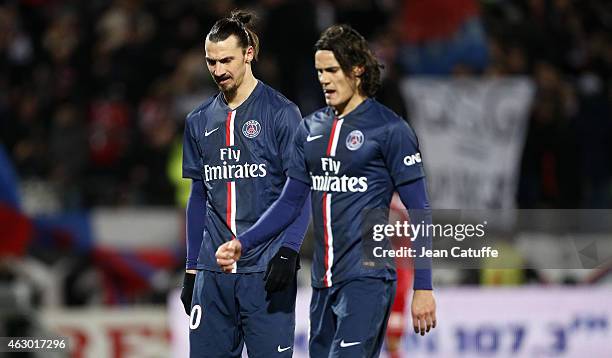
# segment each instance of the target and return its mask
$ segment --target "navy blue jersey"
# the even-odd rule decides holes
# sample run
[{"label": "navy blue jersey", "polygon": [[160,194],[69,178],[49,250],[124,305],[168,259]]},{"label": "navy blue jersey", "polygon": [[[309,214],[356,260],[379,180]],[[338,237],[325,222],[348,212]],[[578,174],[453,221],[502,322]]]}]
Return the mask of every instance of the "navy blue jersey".
[{"label": "navy blue jersey", "polygon": [[[375,208],[388,208],[395,187],[424,176],[417,140],[414,132],[407,123],[386,107],[373,99],[367,99],[346,116],[338,118],[331,107],[324,108],[306,117],[298,129],[295,138],[295,149],[288,175],[311,185],[312,211],[316,237],[312,275],[312,287],[329,287],[344,280],[357,277],[381,277],[391,279],[396,278],[393,263],[384,268],[368,268],[363,261],[362,235],[364,228],[364,211]],[[381,222],[388,222],[385,216]]]},{"label": "navy blue jersey", "polygon": [[[197,268],[215,271],[222,271],[216,263],[215,254],[218,247],[250,227],[280,195],[284,184],[293,146],[293,135],[302,118],[297,106],[269,86],[259,82],[248,98],[236,109],[229,108],[221,93],[211,98],[198,107],[187,116],[183,148],[183,177],[204,181],[207,199],[204,234],[198,260]],[[268,262],[278,249],[283,239],[283,234],[245,253],[238,262],[235,272],[242,273],[264,271]]]}]

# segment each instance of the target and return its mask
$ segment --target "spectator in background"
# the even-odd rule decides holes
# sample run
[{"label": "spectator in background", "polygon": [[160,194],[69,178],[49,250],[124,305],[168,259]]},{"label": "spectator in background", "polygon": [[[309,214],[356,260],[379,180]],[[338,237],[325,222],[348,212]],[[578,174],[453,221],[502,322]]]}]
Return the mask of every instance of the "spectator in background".
[{"label": "spectator in background", "polygon": [[488,65],[488,57],[483,26],[480,21],[479,6],[475,0],[435,0],[421,1],[407,0],[402,2],[401,22],[403,26],[400,62],[403,74],[442,75],[447,75],[454,72],[473,73],[480,73]]},{"label": "spectator in background", "polygon": [[9,116],[13,118],[8,120],[6,131],[3,135],[6,139],[6,142],[17,171],[21,176],[44,177],[47,173],[49,163],[46,157],[47,149],[47,144],[46,131],[47,127],[45,118],[44,118],[39,97],[33,92],[25,88],[22,90],[17,90],[13,92],[12,102],[13,106]]},{"label": "spectator in background", "polygon": [[165,173],[173,141],[176,136],[176,129],[177,125],[172,115],[172,104],[169,91],[169,83],[159,82],[152,87],[150,95],[143,99],[139,107],[138,116],[138,130],[136,135],[140,137],[137,142],[142,144],[132,149],[130,155],[129,173],[130,179],[130,188],[128,192],[132,195],[130,202],[153,205],[172,205],[174,200],[171,182]]},{"label": "spectator in background", "polygon": [[[136,103],[140,97],[145,93],[151,80],[155,75],[157,56],[153,51],[152,43],[156,30],[156,23],[154,17],[147,11],[142,0],[115,0],[98,20],[96,27],[98,38],[95,49],[96,53],[94,57],[95,75],[97,81],[109,84],[121,83],[126,99],[131,103]],[[138,70],[133,69],[134,64],[138,64]]]},{"label": "spectator in background", "polygon": [[589,208],[609,208],[612,203],[612,155],[612,88],[605,85],[600,77],[593,73],[586,73],[579,78],[577,91],[579,108],[576,116],[580,122],[575,124],[572,128],[576,137],[579,153],[578,165],[580,165],[580,174],[582,185],[582,200],[578,206]]},{"label": "spectator in background", "polygon": [[316,17],[315,10],[310,1],[304,0],[268,0],[262,2],[267,13],[267,18],[263,35],[267,39],[266,44],[262,49],[262,59],[268,72],[261,73],[264,75],[273,77],[273,83],[277,84],[280,91],[289,98],[299,103],[302,111],[309,112],[318,107],[320,103],[312,98],[318,99],[318,90],[312,75],[312,62],[310,48],[307,44],[315,43],[317,33],[315,21]]},{"label": "spectator in background", "polygon": [[88,55],[84,48],[82,28],[77,12],[67,10],[60,13],[57,17],[53,18],[43,35],[42,44],[45,55],[50,60],[48,64],[40,65],[41,77],[46,88],[43,96],[53,102],[68,101],[82,103],[86,100],[87,92],[81,90],[87,87],[84,76],[89,65]]},{"label": "spectator in background", "polygon": [[535,79],[537,88],[525,144],[521,169],[521,180],[519,186],[519,203],[520,207],[567,208],[573,208],[578,207],[579,203],[580,178],[576,169],[580,165],[575,132],[573,128],[573,112],[574,108],[571,104],[575,102],[571,88],[563,81],[557,68],[549,63],[541,62],[536,65],[536,72]]},{"label": "spectator in background", "polygon": [[55,111],[50,132],[49,145],[49,159],[53,164],[50,174],[51,180],[54,184],[57,191],[62,194],[60,197],[63,202],[62,207],[66,210],[73,210],[82,207],[81,197],[83,180],[88,158],[86,130],[84,124],[84,117],[81,111],[73,105],[68,103],[63,103]]},{"label": "spectator in background", "polygon": [[128,102],[123,99],[121,89],[113,87],[106,96],[99,96],[90,104],[88,130],[88,138],[90,157],[89,166],[91,178],[88,187],[88,199],[99,204],[113,205],[129,195],[125,193],[127,173],[126,162],[130,144],[136,147],[141,144],[129,142],[133,132],[132,109]]}]

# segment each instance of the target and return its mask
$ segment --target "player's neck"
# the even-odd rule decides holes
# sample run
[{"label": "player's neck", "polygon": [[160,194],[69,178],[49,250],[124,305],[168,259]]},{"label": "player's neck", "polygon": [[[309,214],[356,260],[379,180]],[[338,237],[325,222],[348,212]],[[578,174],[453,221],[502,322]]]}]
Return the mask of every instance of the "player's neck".
[{"label": "player's neck", "polygon": [[340,106],[334,107],[335,112],[337,117],[343,117],[347,115],[359,106],[363,102],[368,98],[358,93],[354,94],[347,102]]},{"label": "player's neck", "polygon": [[245,74],[244,78],[242,82],[233,94],[224,93],[224,97],[228,105],[232,110],[240,106],[250,95],[254,90],[257,85],[257,79],[255,78],[249,69]]}]

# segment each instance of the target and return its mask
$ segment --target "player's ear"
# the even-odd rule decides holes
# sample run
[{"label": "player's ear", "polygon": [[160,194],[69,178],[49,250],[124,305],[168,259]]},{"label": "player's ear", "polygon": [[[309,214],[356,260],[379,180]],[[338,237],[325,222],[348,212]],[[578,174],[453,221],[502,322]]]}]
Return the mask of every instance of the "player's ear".
[{"label": "player's ear", "polygon": [[363,75],[364,71],[364,67],[362,66],[354,66],[352,71],[354,76],[357,77],[361,77]]},{"label": "player's ear", "polygon": [[245,53],[245,61],[246,63],[250,63],[253,61],[254,55],[254,49],[252,46],[248,46]]}]

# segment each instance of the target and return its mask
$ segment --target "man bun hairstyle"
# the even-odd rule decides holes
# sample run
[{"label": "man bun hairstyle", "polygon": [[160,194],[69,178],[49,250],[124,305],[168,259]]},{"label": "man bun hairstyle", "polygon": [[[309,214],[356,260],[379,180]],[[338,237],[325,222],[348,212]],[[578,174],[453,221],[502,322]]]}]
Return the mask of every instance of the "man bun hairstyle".
[{"label": "man bun hairstyle", "polygon": [[381,70],[382,66],[371,51],[365,38],[349,25],[343,24],[341,25],[334,25],[326,29],[321,35],[315,46],[315,51],[326,50],[333,52],[335,57],[345,74],[349,76],[354,76],[353,69],[356,66],[363,67],[363,73],[357,76],[361,78],[361,81],[359,90],[365,95],[369,97],[373,97],[381,85]]},{"label": "man bun hairstyle", "polygon": [[254,50],[254,60],[257,60],[259,51],[259,39],[257,35],[251,28],[251,24],[254,19],[254,15],[249,12],[241,10],[233,10],[229,17],[222,18],[215,23],[207,35],[207,39],[212,42],[217,42],[226,40],[229,36],[233,35],[237,37],[240,47],[245,50],[250,46],[252,46]]}]

